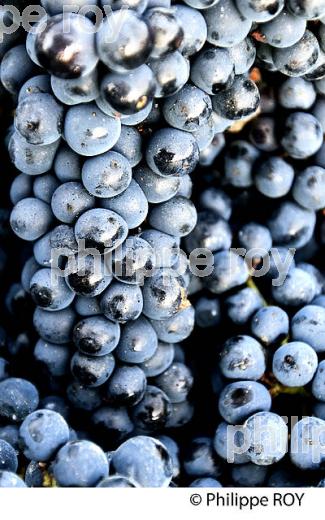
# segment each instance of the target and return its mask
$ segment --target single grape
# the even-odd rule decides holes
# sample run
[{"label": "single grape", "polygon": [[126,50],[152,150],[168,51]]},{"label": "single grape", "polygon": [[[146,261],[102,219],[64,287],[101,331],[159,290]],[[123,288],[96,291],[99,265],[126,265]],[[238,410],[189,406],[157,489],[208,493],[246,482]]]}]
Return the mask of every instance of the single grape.
[{"label": "single grape", "polygon": [[10,216],[10,225],[15,234],[24,240],[31,241],[38,239],[48,231],[53,219],[53,216],[50,209],[50,206],[44,202],[36,198],[29,197],[19,201],[14,207]]},{"label": "single grape", "polygon": [[169,343],[158,342],[158,346],[155,352],[152,357],[142,363],[138,365],[143,371],[146,377],[153,377],[157,376],[161,374],[167,370],[173,362],[175,349],[173,344]]},{"label": "single grape", "polygon": [[195,437],[186,448],[184,455],[184,469],[187,475],[191,477],[206,477],[215,478],[220,476],[221,472],[220,462],[219,462],[213,449],[213,443],[211,437]]},{"label": "single grape", "polygon": [[152,48],[152,39],[150,30],[146,23],[134,11],[130,10],[121,9],[113,12],[110,12],[101,25],[99,30],[96,35],[96,41],[98,56],[112,71],[123,73],[137,68],[146,62]]},{"label": "single grape", "polygon": [[198,212],[198,216],[196,225],[192,232],[185,238],[185,243],[187,251],[190,253],[197,248],[207,249],[212,252],[229,249],[231,247],[232,239],[232,235],[230,227],[224,219],[211,211]]},{"label": "single grape", "polygon": [[75,182],[71,181],[61,184],[54,192],[51,201],[51,208],[55,216],[58,220],[67,224],[73,224],[79,216],[88,210],[94,207],[95,203],[94,197],[90,194],[88,192],[80,182]]},{"label": "single grape", "polygon": [[10,199],[13,205],[16,205],[20,200],[25,199],[29,197],[33,194],[33,178],[29,175],[23,173],[19,173],[21,174],[17,175],[11,184],[10,191]]},{"label": "single grape", "polygon": [[16,473],[18,466],[18,460],[17,455],[15,450],[9,443],[4,440],[0,439],[0,463],[1,471],[6,471]]},{"label": "single grape", "polygon": [[110,211],[110,213],[114,213],[122,219],[125,222],[129,229],[133,229],[139,227],[146,218],[148,211],[148,202],[144,192],[133,178],[127,188],[119,195],[106,199],[101,199],[101,204],[103,208]]},{"label": "single grape", "polygon": [[119,153],[123,155],[129,162],[132,168],[136,166],[140,162],[142,158],[142,142],[141,135],[137,129],[131,126],[127,126],[122,124],[120,136],[113,148],[114,151]]},{"label": "single grape", "polygon": [[143,306],[143,298],[141,289],[136,285],[123,283],[116,281],[109,286],[103,294],[100,301],[100,309],[107,318],[115,322],[122,323],[135,320],[140,316]]},{"label": "single grape", "polygon": [[126,116],[131,116],[135,115],[149,106],[153,99],[156,87],[153,73],[148,65],[143,65],[127,73],[109,72],[102,80],[100,88],[101,95],[108,104],[119,113]]},{"label": "single grape", "polygon": [[34,75],[35,71],[35,65],[31,60],[28,55],[24,44],[20,44],[9,49],[1,59],[0,70],[0,79],[3,86],[10,94],[17,95],[24,83]]},{"label": "single grape", "polygon": [[190,70],[189,61],[178,51],[176,51],[158,59],[154,59],[150,60],[149,65],[154,75],[156,82],[156,87],[155,98],[162,98],[173,95],[181,89],[186,83],[189,77]]},{"label": "single grape", "polygon": [[3,420],[12,422],[14,423],[23,421],[26,417],[38,407],[39,399],[39,395],[35,386],[30,382],[21,378],[14,378],[10,377],[1,382],[0,383],[0,416]]},{"label": "single grape", "polygon": [[297,203],[309,210],[319,210],[325,206],[325,169],[318,166],[310,166],[301,172],[296,176],[292,191],[293,197]]},{"label": "single grape", "polygon": [[244,75],[236,77],[231,87],[223,91],[218,92],[212,99],[212,105],[217,114],[227,119],[236,120],[246,117],[254,113],[258,108],[260,100],[259,90],[253,81]]},{"label": "single grape", "polygon": [[267,22],[277,17],[282,10],[285,4],[284,0],[236,0],[236,4],[239,10],[245,18],[253,21],[262,23]]},{"label": "single grape", "polygon": [[159,387],[148,385],[145,393],[141,401],[136,406],[132,408],[132,418],[135,425],[135,428],[143,432],[154,432],[163,428],[171,414],[172,409],[170,400],[164,392]]},{"label": "single grape", "polygon": [[14,473],[9,471],[1,470],[0,471],[0,488],[23,488],[27,487],[23,480],[17,475]]},{"label": "single grape", "polygon": [[10,139],[8,149],[11,160],[17,169],[26,174],[31,175],[40,175],[50,170],[52,166],[57,149],[59,145],[59,140],[47,145],[36,145],[29,143],[15,130]]},{"label": "single grape", "polygon": [[121,128],[121,124],[119,120],[112,117],[108,116],[98,109],[96,105],[92,103],[88,103],[74,106],[68,109],[65,119],[64,128],[64,135],[68,145],[76,152],[83,156],[92,156],[102,154],[112,148],[119,139]]},{"label": "single grape", "polygon": [[294,341],[286,344],[277,349],[273,358],[273,372],[276,378],[283,384],[290,387],[304,386],[311,381],[316,371],[318,362],[317,356],[313,348],[307,344],[300,341]]},{"label": "single grape", "polygon": [[102,398],[97,388],[91,388],[84,386],[78,382],[74,380],[67,388],[67,396],[71,404],[78,410],[84,410],[89,412],[95,410],[100,406],[102,402]]},{"label": "single grape", "polygon": [[163,177],[154,172],[148,167],[144,165],[139,165],[133,172],[133,177],[143,191],[149,203],[159,203],[167,201],[177,194],[180,186],[180,178],[172,176],[168,177]]},{"label": "single grape", "polygon": [[53,174],[49,173],[48,174],[44,174],[36,177],[33,184],[33,192],[36,198],[40,199],[49,204],[51,203],[52,196],[54,192],[59,186],[59,181]]},{"label": "single grape", "polygon": [[[129,416],[128,409],[125,407],[102,406],[94,412],[91,418],[92,426],[94,429],[95,435],[102,439],[109,438],[109,446],[113,445],[117,446],[129,436],[134,429],[134,426]],[[107,460],[110,464],[110,455]]]},{"label": "single grape", "polygon": [[189,133],[178,130],[178,129],[165,128],[155,132],[148,145],[146,152],[146,159],[149,167],[156,173],[166,177],[171,176],[181,176],[192,173],[198,163],[199,157],[199,152],[197,144],[195,140]]},{"label": "single grape", "polygon": [[241,75],[246,73],[251,68],[255,61],[256,55],[256,49],[254,44],[251,38],[248,37],[243,40],[235,45],[227,49],[234,66],[234,71],[236,75]]},{"label": "single grape", "polygon": [[91,209],[82,214],[78,219],[75,226],[75,235],[77,240],[85,240],[85,247],[94,247],[101,253],[105,248],[106,252],[111,251],[119,246],[126,238],[128,230],[125,220],[116,213],[107,209],[97,208],[95,209]]},{"label": "single grape", "polygon": [[[64,14],[59,14],[44,20],[36,30],[35,49],[36,56],[41,65],[52,74],[61,78],[71,79],[86,75],[96,67],[98,60],[95,47],[95,26],[87,17],[74,13],[65,12]],[[71,47],[73,41],[73,47]]]},{"label": "single grape", "polygon": [[320,17],[325,15],[325,5],[324,0],[288,0],[288,6],[290,10],[295,16],[303,18],[309,20]]},{"label": "single grape", "polygon": [[272,198],[279,198],[285,195],[290,191],[294,178],[294,170],[292,166],[280,157],[270,157],[264,161],[259,166],[254,177],[255,184],[258,191],[267,197]]},{"label": "single grape", "polygon": [[307,244],[311,238],[315,227],[315,214],[312,210],[307,210],[295,203],[290,201],[285,201],[277,207],[268,223],[268,226],[272,236],[273,243],[287,247],[300,248]]},{"label": "single grape", "polygon": [[37,332],[44,341],[59,344],[65,344],[70,342],[72,338],[72,332],[76,318],[76,314],[72,308],[68,307],[60,311],[50,312],[37,307],[34,313],[33,323]]},{"label": "single grape", "polygon": [[124,327],[121,334],[121,338],[116,350],[116,355],[119,360],[125,363],[135,364],[142,363],[153,356],[158,346],[158,342],[156,333],[149,321],[145,318],[141,316],[137,320],[128,322]]},{"label": "single grape", "polygon": [[206,297],[202,296],[198,300],[195,305],[195,317],[196,325],[202,328],[206,328],[213,327],[219,324],[221,317],[220,305],[219,300],[215,299],[210,299]]},{"label": "single grape", "polygon": [[35,346],[34,352],[34,356],[35,360],[39,363],[39,366],[43,369],[45,374],[49,374],[55,377],[65,376],[68,374],[69,364],[71,353],[69,346],[52,344],[54,343],[45,342],[41,339],[39,339]]},{"label": "single grape", "polygon": [[214,254],[214,264],[212,273],[207,276],[204,280],[205,284],[210,291],[215,294],[220,294],[243,284],[247,281],[249,273],[248,272],[248,268],[246,263],[242,258],[232,251],[223,250]]},{"label": "single grape", "polygon": [[273,306],[267,306],[259,309],[254,315],[251,322],[251,330],[253,335],[263,344],[267,346],[275,344],[279,344],[288,336],[289,330],[289,319],[287,313],[279,307]]},{"label": "single grape", "polygon": [[313,304],[311,305],[307,305],[299,310],[293,317],[291,325],[292,329],[292,338],[297,342],[304,342],[311,346],[316,352],[322,353],[324,350],[325,326],[325,309],[318,305]]},{"label": "single grape", "polygon": [[93,316],[86,318],[76,324],[73,333],[73,342],[80,352],[89,356],[102,356],[108,354],[114,350],[118,344],[120,337],[120,328],[118,324],[112,322],[101,316]]},{"label": "single grape", "polygon": [[153,207],[149,216],[149,223],[156,229],[165,233],[179,237],[187,236],[195,227],[197,220],[197,215],[195,207],[191,201],[183,197],[175,196],[169,200]]},{"label": "single grape", "polygon": [[28,459],[38,461],[46,461],[52,458],[56,451],[69,440],[69,429],[67,424],[61,415],[56,412],[48,410],[37,410],[26,417],[21,425],[19,433],[24,454]]},{"label": "single grape", "polygon": [[146,279],[142,290],[144,303],[143,308],[143,312],[148,318],[156,320],[163,320],[169,318],[187,305],[186,295],[182,279],[170,270],[166,269],[156,269],[151,276]]},{"label": "single grape", "polygon": [[177,19],[179,22],[183,30],[183,38],[179,50],[186,58],[198,52],[203,46],[207,38],[207,27],[203,16],[197,9],[180,4],[175,4],[174,7]]},{"label": "single grape", "polygon": [[225,300],[225,304],[228,316],[233,323],[237,325],[243,325],[248,322],[254,313],[264,305],[263,299],[259,293],[259,292],[251,288],[247,287],[230,296]]},{"label": "single grape", "polygon": [[178,49],[182,43],[183,37],[183,29],[172,9],[168,9],[161,7],[154,7],[145,11],[144,18],[152,35],[152,48],[150,54],[151,58],[159,58]]},{"label": "single grape", "polygon": [[137,366],[129,366],[128,365],[117,367],[107,384],[107,398],[110,403],[117,406],[133,406],[139,403],[144,396],[147,385],[146,377],[143,371]]},{"label": "single grape", "polygon": [[16,110],[14,122],[15,127],[28,143],[39,145],[47,145],[55,142],[61,137],[63,124],[63,107],[57,103],[54,97],[49,94],[36,93],[29,95],[19,102]]},{"label": "single grape", "polygon": [[87,487],[94,486],[102,479],[108,476],[108,464],[106,456],[99,446],[90,441],[83,440],[79,441],[74,441],[66,443],[57,453],[53,466],[53,473],[55,479],[61,487]]},{"label": "single grape", "polygon": [[111,462],[111,466],[114,472],[123,476],[134,479],[141,487],[168,487],[172,478],[173,470],[172,460],[169,453],[163,444],[157,440],[150,437],[142,436],[135,436],[122,444],[113,454]]},{"label": "single grape", "polygon": [[266,368],[265,355],[261,344],[256,340],[249,336],[236,336],[226,341],[220,354],[220,368],[223,375],[230,379],[234,379],[257,380],[261,378]]},{"label": "single grape", "polygon": [[311,303],[316,294],[316,283],[313,277],[307,272],[299,268],[292,268],[281,285],[274,285],[272,288],[272,296],[277,303],[290,307],[297,307]]},{"label": "single grape", "polygon": [[85,256],[82,251],[71,260],[71,255],[65,268],[65,280],[70,289],[78,295],[90,297],[95,297],[101,294],[108,286],[112,280],[112,276],[103,256],[99,255],[98,251],[96,251],[97,255],[89,254]]},{"label": "single grape", "polygon": [[[271,397],[266,387],[259,383],[254,381],[238,381],[227,385],[226,385],[220,394],[218,404],[219,412],[225,421],[230,424],[239,424],[255,413],[262,411],[269,411],[272,403]],[[247,457],[243,457],[245,461]]]},{"label": "single grape", "polygon": [[98,387],[104,384],[109,378],[113,372],[115,365],[115,359],[112,354],[108,354],[98,357],[86,355],[76,352],[71,359],[71,370],[72,374],[77,381],[83,385],[92,388]]},{"label": "single grape", "polygon": [[190,305],[179,311],[171,317],[163,320],[149,320],[156,333],[159,340],[168,343],[174,344],[182,341],[189,337],[194,328],[195,316],[194,308]]},{"label": "single grape", "polygon": [[80,103],[87,103],[95,100],[99,94],[97,72],[96,68],[84,76],[73,79],[69,79],[59,78],[55,76],[51,75],[51,87],[55,96],[58,100],[66,105],[76,105]]},{"label": "single grape", "polygon": [[53,165],[54,171],[57,177],[62,183],[72,181],[79,181],[81,177],[81,157],[77,153],[72,150],[66,145],[61,145],[57,152]]},{"label": "single grape", "polygon": [[107,198],[114,197],[125,191],[131,182],[132,174],[131,166],[127,158],[119,153],[112,151],[110,151],[97,157],[90,158],[86,160],[82,168],[82,180],[85,187],[91,195],[101,198]]},{"label": "single grape", "polygon": [[166,120],[170,125],[180,130],[184,130],[190,132],[198,131],[201,126],[207,123],[212,112],[212,107],[210,98],[202,89],[189,85],[185,85],[182,89],[172,96],[169,96],[165,101],[163,107],[163,113]]},{"label": "single grape", "polygon": [[172,403],[177,403],[186,401],[193,385],[193,377],[192,373],[188,367],[182,363],[177,362],[173,362],[166,370],[155,378],[155,383],[160,389],[166,393]]},{"label": "single grape", "polygon": [[286,48],[273,48],[272,55],[275,67],[284,74],[288,76],[301,76],[309,72],[316,63],[320,52],[319,45],[316,37],[308,29],[297,43]]},{"label": "single grape", "polygon": [[238,10],[233,0],[220,0],[216,3],[214,2],[211,7],[203,11],[203,15],[207,25],[207,41],[213,45],[220,47],[231,47],[241,42],[246,37],[250,30],[251,26],[251,20],[246,19]]},{"label": "single grape", "polygon": [[[312,83],[303,79],[303,78],[297,77],[288,79],[279,87],[279,101],[281,105],[285,108],[290,109],[299,109],[306,110],[310,108],[314,103],[316,98],[316,94],[315,89]],[[316,89],[318,84],[316,83]]]},{"label": "single grape", "polygon": [[18,104],[20,104],[24,99],[30,95],[35,94],[51,94],[51,89],[50,76],[47,74],[42,74],[38,75],[32,77],[25,82],[22,86],[19,92],[18,99]]}]

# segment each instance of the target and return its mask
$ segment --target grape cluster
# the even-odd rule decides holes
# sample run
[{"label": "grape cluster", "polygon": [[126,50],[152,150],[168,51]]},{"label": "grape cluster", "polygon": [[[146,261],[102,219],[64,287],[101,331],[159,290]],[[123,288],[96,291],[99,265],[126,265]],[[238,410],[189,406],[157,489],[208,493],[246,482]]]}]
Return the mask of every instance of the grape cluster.
[{"label": "grape cluster", "polygon": [[[186,0],[184,5],[161,0],[90,2],[106,14],[97,28],[92,15],[67,12],[64,0],[41,0],[46,13],[26,35],[22,29],[4,36],[0,44],[2,97],[14,110],[13,124],[3,139],[16,174],[10,188],[10,227],[26,244],[11,239],[9,259],[0,250],[0,277],[13,257],[15,279],[5,281],[3,332],[0,328],[0,487],[166,487],[175,485],[197,487],[302,485],[302,470],[315,470],[306,484],[323,486],[325,403],[325,293],[322,257],[325,241],[325,159],[323,139],[325,128],[325,1],[317,0]],[[190,259],[193,252],[209,253],[213,263],[207,275],[194,270]],[[8,204],[5,200],[3,234],[8,233]],[[5,6],[0,12],[3,22],[13,22]]]}]

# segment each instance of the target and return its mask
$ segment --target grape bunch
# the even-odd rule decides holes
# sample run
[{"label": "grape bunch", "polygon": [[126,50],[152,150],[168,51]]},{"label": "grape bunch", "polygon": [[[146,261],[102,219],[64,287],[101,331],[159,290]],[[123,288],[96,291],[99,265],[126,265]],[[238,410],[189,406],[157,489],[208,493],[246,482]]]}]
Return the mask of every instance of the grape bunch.
[{"label": "grape bunch", "polygon": [[[10,159],[7,168],[14,178],[9,187],[4,180],[3,225],[6,246],[0,252],[0,275],[3,279],[2,318],[0,333],[0,487],[108,487],[324,486],[325,384],[325,296],[323,258],[325,239],[325,145],[325,1],[321,0],[189,0],[184,3],[156,0],[79,1],[80,11],[71,13],[65,0],[41,0],[44,15],[26,33],[22,28],[3,34],[0,44],[0,93],[8,131],[1,141]],[[13,24],[11,12],[4,5],[0,12],[3,25]],[[5,278],[8,264],[12,263],[12,277]],[[306,483],[304,470],[313,470]]]}]

